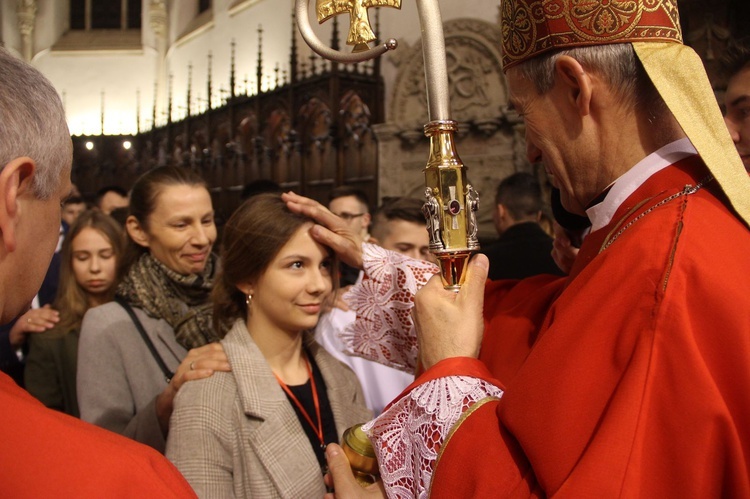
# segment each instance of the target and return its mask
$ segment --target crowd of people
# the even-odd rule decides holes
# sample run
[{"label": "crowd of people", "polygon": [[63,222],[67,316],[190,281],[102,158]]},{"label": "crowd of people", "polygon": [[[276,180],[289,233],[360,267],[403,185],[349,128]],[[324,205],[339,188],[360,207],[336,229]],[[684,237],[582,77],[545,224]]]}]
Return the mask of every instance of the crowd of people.
[{"label": "crowd of people", "polygon": [[[312,492],[324,495],[325,445],[339,442],[345,429],[367,421],[415,379],[412,374],[346,354],[338,336],[356,319],[338,289],[344,280],[333,252],[310,237],[313,219],[293,213],[281,198],[281,189],[268,180],[248,185],[245,200],[223,228],[223,240],[217,257],[217,230],[208,186],[198,174],[178,167],[160,167],[143,174],[128,191],[107,187],[100,190],[91,208],[76,191],[61,201],[60,252],[47,274],[60,275],[55,300],[27,311],[14,323],[26,325],[17,352],[25,370],[19,384],[47,407],[144,444],[169,457],[199,496],[267,496],[300,497]],[[355,188],[336,191],[364,202],[367,233],[368,241],[413,258],[433,260],[418,198],[386,198],[370,219],[366,195]],[[111,214],[124,209],[119,222]],[[342,216],[348,223],[362,216]],[[351,282],[360,282],[364,276],[355,274]]]},{"label": "crowd of people", "polygon": [[[525,122],[528,160],[542,163],[553,184],[554,238],[540,225],[546,210],[538,177],[519,172],[499,182],[492,216],[500,239],[471,260],[465,286],[457,293],[442,289],[418,198],[385,198],[373,211],[365,193],[348,186],[333,190],[327,207],[265,181],[249,186],[218,238],[209,186],[196,172],[164,166],[145,173],[128,190],[104,186],[89,204],[70,183],[72,149],[59,96],[39,72],[0,49],[0,147],[0,343],[0,422],[2,437],[0,491],[13,497],[112,495],[174,497],[324,497],[424,497],[750,497],[750,326],[742,305],[750,295],[744,273],[750,248],[750,48],[738,44],[728,51],[724,123],[696,56],[680,43],[679,25],[669,16],[674,0],[657,0],[647,22],[662,26],[655,40],[646,31],[597,44],[595,33],[573,37],[562,24],[546,24],[524,51],[515,43],[503,47],[510,102]],[[378,457],[382,480],[364,489],[357,483],[338,444],[346,428],[362,422]],[[550,12],[526,10],[526,0],[511,0],[502,11],[502,24],[511,31],[522,11],[541,27]],[[679,60],[690,79],[664,74],[665,61]]]}]

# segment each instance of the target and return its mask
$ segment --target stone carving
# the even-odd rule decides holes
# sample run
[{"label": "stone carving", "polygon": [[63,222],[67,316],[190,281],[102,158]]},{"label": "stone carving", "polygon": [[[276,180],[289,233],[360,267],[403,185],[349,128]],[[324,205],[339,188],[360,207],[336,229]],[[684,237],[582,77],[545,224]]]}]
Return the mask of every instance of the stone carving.
[{"label": "stone carving", "polygon": [[166,2],[165,0],[151,0],[149,11],[150,17],[150,25],[157,37],[165,36],[167,34],[168,24],[168,14]]},{"label": "stone carving", "polygon": [[18,3],[17,13],[18,17],[19,28],[22,35],[31,35],[33,31],[34,27],[37,10],[37,4],[36,0],[19,0]]},{"label": "stone carving", "polygon": [[[445,23],[446,52],[450,91],[452,118],[460,122],[492,119],[502,115],[507,102],[507,94],[500,61],[500,31],[498,26],[475,19],[457,19]],[[405,128],[420,127],[427,122],[426,93],[424,79],[424,67],[421,42],[411,47],[399,47],[405,51],[397,58],[390,58],[402,69],[396,81],[389,120],[399,123]]]},{"label": "stone carving", "polygon": [[370,127],[371,113],[368,107],[357,93],[352,90],[348,90],[341,99],[340,113],[344,127],[348,136],[351,136],[357,143],[365,134],[370,132]]},{"label": "stone carving", "polygon": [[22,54],[27,61],[30,61],[33,55],[33,32],[35,24],[37,9],[37,4],[36,0],[18,0],[17,9],[18,22],[19,30],[22,36]]}]

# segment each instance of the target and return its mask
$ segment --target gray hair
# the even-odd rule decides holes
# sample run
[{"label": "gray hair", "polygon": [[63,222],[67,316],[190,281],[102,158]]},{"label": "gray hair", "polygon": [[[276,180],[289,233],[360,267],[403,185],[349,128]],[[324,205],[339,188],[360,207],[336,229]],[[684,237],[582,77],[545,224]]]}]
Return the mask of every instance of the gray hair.
[{"label": "gray hair", "polygon": [[72,144],[64,110],[59,96],[50,82],[35,68],[12,55],[4,49],[0,49],[0,169],[17,157],[27,156],[34,160],[37,167],[32,185],[36,196],[41,199],[49,199],[59,187],[63,170],[70,165],[72,156]]},{"label": "gray hair", "polygon": [[608,44],[578,47],[540,55],[522,63],[518,67],[523,77],[532,83],[539,94],[544,94],[552,89],[555,79],[555,64],[560,56],[566,55],[575,59],[586,69],[597,74],[612,87],[622,100],[648,113],[651,117],[655,118],[669,114],[668,108],[651,81],[637,57],[631,43]]}]

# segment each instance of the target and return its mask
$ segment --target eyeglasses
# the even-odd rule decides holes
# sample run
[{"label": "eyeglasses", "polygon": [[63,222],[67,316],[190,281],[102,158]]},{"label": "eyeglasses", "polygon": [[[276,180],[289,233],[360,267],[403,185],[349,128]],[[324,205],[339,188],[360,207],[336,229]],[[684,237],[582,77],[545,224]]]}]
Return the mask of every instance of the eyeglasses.
[{"label": "eyeglasses", "polygon": [[367,213],[362,213],[354,214],[346,212],[341,212],[343,213],[335,214],[347,222],[359,217],[360,217],[366,214]]}]

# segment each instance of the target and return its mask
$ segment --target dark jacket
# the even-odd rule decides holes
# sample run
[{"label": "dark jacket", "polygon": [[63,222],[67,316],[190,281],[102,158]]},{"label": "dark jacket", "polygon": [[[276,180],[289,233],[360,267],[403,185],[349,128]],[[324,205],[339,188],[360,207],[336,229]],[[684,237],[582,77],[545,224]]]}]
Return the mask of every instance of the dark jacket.
[{"label": "dark jacket", "polygon": [[494,244],[489,245],[481,250],[490,259],[489,279],[493,280],[506,279],[520,279],[540,274],[565,275],[555,263],[551,255],[553,240],[536,222],[523,222],[514,225],[507,229]]},{"label": "dark jacket", "polygon": [[79,333],[76,329],[63,333],[55,328],[46,332],[28,336],[29,350],[24,375],[26,389],[47,407],[58,410],[75,417],[79,417],[76,389],[77,353]]}]

